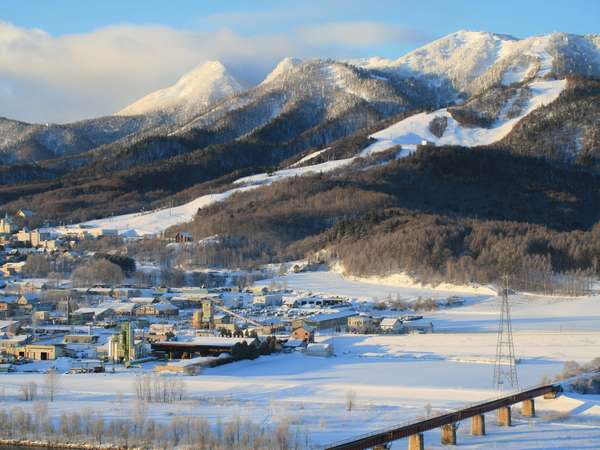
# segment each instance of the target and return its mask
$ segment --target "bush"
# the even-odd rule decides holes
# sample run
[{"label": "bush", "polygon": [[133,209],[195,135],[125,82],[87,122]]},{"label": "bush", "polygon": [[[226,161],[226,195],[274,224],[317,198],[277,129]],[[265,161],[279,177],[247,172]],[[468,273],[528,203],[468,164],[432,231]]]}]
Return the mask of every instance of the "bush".
[{"label": "bush", "polygon": [[23,268],[23,274],[30,277],[46,277],[50,271],[50,266],[46,255],[33,253],[27,256],[26,262]]},{"label": "bush", "polygon": [[96,284],[106,284],[112,286],[120,284],[123,279],[123,273],[121,269],[118,265],[112,263],[105,259],[94,259],[76,269],[75,270],[72,275],[72,279],[75,286],[80,287],[84,287]]}]

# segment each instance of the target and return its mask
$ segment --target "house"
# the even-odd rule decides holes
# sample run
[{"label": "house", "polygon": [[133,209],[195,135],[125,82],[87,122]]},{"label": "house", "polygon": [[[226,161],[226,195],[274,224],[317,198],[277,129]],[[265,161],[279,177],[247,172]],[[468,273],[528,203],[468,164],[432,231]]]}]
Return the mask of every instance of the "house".
[{"label": "house", "polygon": [[21,313],[31,313],[38,303],[39,305],[39,299],[37,295],[29,294],[21,294],[18,298],[16,302],[17,308]]},{"label": "house", "polygon": [[402,321],[399,318],[387,317],[381,321],[380,326],[381,331],[387,333],[400,333],[404,330],[404,326]]},{"label": "house", "polygon": [[24,262],[26,261],[22,261],[18,262],[8,262],[2,265],[0,268],[1,273],[6,277],[9,277],[17,275],[21,272],[26,263]]},{"label": "house", "polygon": [[111,307],[103,306],[98,307],[83,307],[78,309],[72,313],[72,319],[74,322],[83,324],[88,322],[97,321],[101,321],[106,319],[113,315],[114,311]]},{"label": "house", "polygon": [[154,297],[133,297],[129,298],[130,302],[142,305],[143,303],[144,305],[158,303],[158,299]]},{"label": "house", "polygon": [[9,216],[6,214],[4,218],[0,219],[0,234],[10,235],[17,231],[17,227]]},{"label": "house", "polygon": [[374,333],[377,329],[377,323],[379,322],[372,317],[367,315],[361,314],[362,315],[348,317],[347,322],[348,331],[355,333],[367,334],[368,333]]},{"label": "house", "polygon": [[144,304],[140,304],[136,310],[136,315],[141,316],[147,315],[154,316],[177,316],[179,313],[179,309],[168,301],[163,301],[158,303]]},{"label": "house", "polygon": [[31,335],[22,334],[20,335],[14,335],[9,337],[3,336],[0,340],[0,352],[10,353],[10,350],[14,348],[23,346],[30,343],[33,340]]},{"label": "house", "polygon": [[184,231],[180,231],[182,232],[178,232],[175,236],[175,242],[180,243],[185,243],[192,242],[193,237],[191,233]]},{"label": "house", "polygon": [[131,316],[135,315],[136,311],[141,305],[136,303],[130,302],[123,302],[121,303],[110,303],[110,307],[116,315],[121,316]]},{"label": "house", "polygon": [[303,326],[293,330],[289,338],[293,339],[300,340],[307,343],[311,343],[314,342],[314,338],[315,330],[313,327],[307,326]]},{"label": "house", "polygon": [[16,335],[19,330],[21,324],[17,321],[11,320],[0,320],[0,334],[5,334],[9,336],[11,336]]},{"label": "house", "polygon": [[[15,296],[8,296],[4,297],[0,297],[0,320],[9,318],[13,316],[17,308],[17,303],[16,305],[17,297]],[[0,332],[2,331],[0,328]]]},{"label": "house", "polygon": [[252,301],[253,305],[257,305],[265,307],[271,307],[280,306],[282,303],[283,293],[272,293],[268,294],[259,295],[255,296]]},{"label": "house", "polygon": [[20,218],[24,219],[33,217],[34,213],[29,209],[23,208],[25,209],[19,209],[15,215]]},{"label": "house", "polygon": [[47,231],[34,230],[30,232],[30,240],[32,247],[37,247],[44,246],[45,243],[52,240],[52,234]]}]

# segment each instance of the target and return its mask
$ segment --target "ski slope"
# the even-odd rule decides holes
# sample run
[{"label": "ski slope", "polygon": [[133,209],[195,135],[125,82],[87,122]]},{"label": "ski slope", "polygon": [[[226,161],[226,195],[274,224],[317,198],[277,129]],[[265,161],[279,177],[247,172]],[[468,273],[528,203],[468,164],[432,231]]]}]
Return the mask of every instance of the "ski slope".
[{"label": "ski slope", "polygon": [[[192,221],[198,210],[224,200],[236,193],[250,190],[288,178],[313,173],[325,173],[348,165],[356,158],[347,158],[303,167],[292,167],[271,173],[262,173],[238,179],[233,183],[236,187],[221,193],[201,196],[185,204],[175,207],[146,212],[135,213],[88,221],[76,226],[117,230],[121,236],[132,237],[156,235],[172,226]],[[56,228],[55,230],[59,235],[68,228]]]},{"label": "ski slope", "polygon": [[[366,156],[383,151],[395,146],[409,146],[413,148],[424,140],[430,141],[438,145],[457,145],[469,147],[480,145],[488,145],[498,141],[505,137],[519,121],[536,109],[555,101],[566,86],[566,80],[552,80],[550,81],[535,81],[528,85],[532,95],[523,111],[519,116],[509,119],[502,117],[490,128],[472,127],[463,126],[453,118],[446,108],[429,113],[422,113],[414,115],[394,124],[387,128],[370,136],[378,141],[370,145],[361,152],[361,156]],[[445,117],[447,121],[447,126],[442,136],[438,139],[429,129],[430,122],[437,117]]]}]

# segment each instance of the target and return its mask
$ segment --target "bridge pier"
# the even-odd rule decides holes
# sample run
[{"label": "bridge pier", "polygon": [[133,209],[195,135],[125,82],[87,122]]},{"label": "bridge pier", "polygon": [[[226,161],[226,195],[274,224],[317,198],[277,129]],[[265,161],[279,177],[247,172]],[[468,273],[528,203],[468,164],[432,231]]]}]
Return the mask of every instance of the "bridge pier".
[{"label": "bridge pier", "polygon": [[456,432],[457,426],[455,423],[442,425],[441,430],[441,444],[446,445],[456,445]]},{"label": "bridge pier", "polygon": [[522,408],[521,412],[523,417],[535,417],[535,406],[534,399],[527,399],[522,402]]},{"label": "bridge pier", "polygon": [[485,435],[485,417],[483,414],[479,414],[472,417],[471,422],[471,434],[474,436],[480,436]]},{"label": "bridge pier", "polygon": [[543,396],[544,399],[555,399],[558,397],[558,393],[554,391],[548,391],[550,392],[546,392]]},{"label": "bridge pier", "polygon": [[413,435],[409,436],[408,445],[408,450],[424,450],[424,437],[423,433],[418,433]]},{"label": "bridge pier", "polygon": [[500,407],[497,411],[497,423],[499,426],[503,426],[510,427],[511,425],[511,407],[509,406],[503,406],[505,407]]}]

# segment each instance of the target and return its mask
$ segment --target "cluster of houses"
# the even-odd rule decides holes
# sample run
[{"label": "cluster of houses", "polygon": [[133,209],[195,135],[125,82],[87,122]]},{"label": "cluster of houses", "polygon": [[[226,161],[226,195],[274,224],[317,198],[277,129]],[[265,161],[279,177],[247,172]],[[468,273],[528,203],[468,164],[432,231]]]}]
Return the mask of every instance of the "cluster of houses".
[{"label": "cluster of houses", "polygon": [[346,297],[325,295],[262,287],[244,289],[191,287],[175,288],[150,288],[130,286],[115,287],[97,286],[86,288],[41,288],[23,282],[18,285],[16,281],[0,290],[0,370],[23,363],[69,358],[79,371],[99,371],[107,364],[122,363],[133,364],[148,358],[199,359],[194,363],[168,363],[159,370],[194,371],[206,364],[222,364],[221,355],[230,355],[235,344],[253,345],[258,348],[266,338],[275,338],[283,351],[304,351],[307,355],[328,356],[334,352],[329,344],[315,341],[315,336],[340,332],[373,334],[382,333],[433,332],[432,324],[425,324],[422,316],[374,316]]},{"label": "cluster of houses", "polygon": [[114,236],[118,234],[117,230],[79,225],[64,227],[31,229],[22,224],[34,216],[32,210],[22,209],[12,216],[6,214],[0,218],[0,274],[6,277],[18,276],[24,268],[27,255],[34,252],[44,252],[49,254],[60,252],[68,255],[70,250],[80,241],[90,239],[95,239],[102,236]]}]

